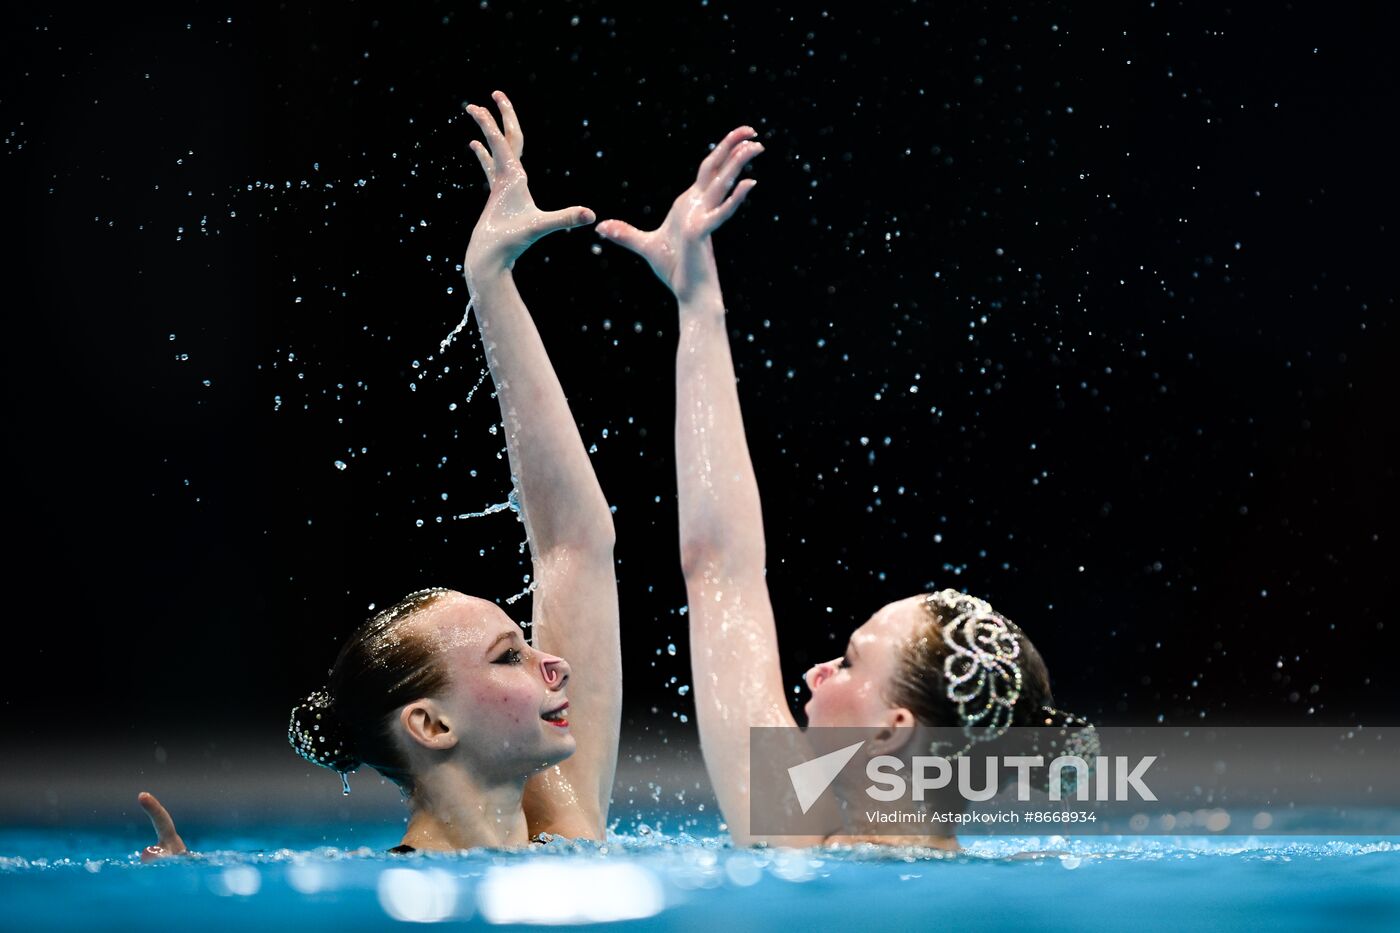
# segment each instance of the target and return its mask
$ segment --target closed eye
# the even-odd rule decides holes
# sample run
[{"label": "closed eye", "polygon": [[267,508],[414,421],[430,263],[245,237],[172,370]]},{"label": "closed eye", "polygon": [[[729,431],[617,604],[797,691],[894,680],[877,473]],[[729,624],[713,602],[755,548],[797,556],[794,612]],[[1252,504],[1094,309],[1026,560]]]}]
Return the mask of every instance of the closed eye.
[{"label": "closed eye", "polygon": [[843,655],[843,656],[839,664],[839,668],[847,668],[851,667],[851,661],[848,655]]},{"label": "closed eye", "polygon": [[514,648],[508,648],[497,658],[491,663],[500,664],[516,664],[522,661],[523,655],[520,649]]}]

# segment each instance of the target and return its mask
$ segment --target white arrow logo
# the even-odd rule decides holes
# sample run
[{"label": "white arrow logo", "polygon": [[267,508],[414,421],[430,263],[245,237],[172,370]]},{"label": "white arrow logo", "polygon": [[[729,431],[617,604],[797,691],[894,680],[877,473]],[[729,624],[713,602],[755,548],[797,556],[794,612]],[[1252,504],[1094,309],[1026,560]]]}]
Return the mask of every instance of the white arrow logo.
[{"label": "white arrow logo", "polygon": [[789,768],[788,773],[803,814],[807,813],[811,807],[865,742],[861,741]]}]

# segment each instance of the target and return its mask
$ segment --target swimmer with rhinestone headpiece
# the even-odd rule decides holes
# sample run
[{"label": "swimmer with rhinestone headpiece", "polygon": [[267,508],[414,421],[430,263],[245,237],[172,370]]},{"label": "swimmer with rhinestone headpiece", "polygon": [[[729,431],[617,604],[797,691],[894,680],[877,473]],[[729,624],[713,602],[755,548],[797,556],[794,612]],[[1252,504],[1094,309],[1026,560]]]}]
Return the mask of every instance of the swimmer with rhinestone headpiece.
[{"label": "swimmer with rhinestone headpiece", "polygon": [[[764,149],[752,127],[742,126],[727,134],[701,162],[695,181],[676,199],[659,227],[646,232],[619,220],[602,220],[595,228],[600,236],[642,256],[678,301],[680,333],[677,357],[675,435],[681,556],[688,594],[690,647],[697,719],[706,766],[735,844],[807,845],[859,841],[911,843],[910,836],[861,838],[836,823],[820,835],[767,837],[751,832],[750,727],[796,726],[782,684],[775,624],[765,576],[765,543],[760,500],[741,416],[712,236],[737,210],[758,182],[738,175]],[[1045,663],[1023,632],[984,601],[953,590],[914,596],[884,606],[853,632],[843,657],[815,665],[804,677],[812,695],[805,707],[809,726],[845,726],[876,730],[862,754],[964,753],[980,743],[1000,740],[1012,726],[1057,727],[1069,746],[1092,755],[1097,743],[1090,723],[1053,707]],[[916,841],[940,848],[959,848],[954,834],[935,834]],[[946,748],[929,736],[947,733],[949,727],[961,727],[957,748]]]}]

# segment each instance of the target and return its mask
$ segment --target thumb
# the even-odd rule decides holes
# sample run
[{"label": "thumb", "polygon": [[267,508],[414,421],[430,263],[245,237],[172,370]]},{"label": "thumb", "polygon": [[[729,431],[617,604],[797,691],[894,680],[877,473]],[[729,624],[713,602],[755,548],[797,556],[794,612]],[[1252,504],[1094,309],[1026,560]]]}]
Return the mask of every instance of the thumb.
[{"label": "thumb", "polygon": [[596,220],[596,216],[592,210],[581,206],[575,206],[565,209],[542,213],[536,221],[536,229],[546,231],[571,228],[592,223]]},{"label": "thumb", "polygon": [[636,252],[640,252],[645,234],[633,226],[623,221],[614,219],[609,219],[599,223],[595,229],[599,235],[607,239]]}]

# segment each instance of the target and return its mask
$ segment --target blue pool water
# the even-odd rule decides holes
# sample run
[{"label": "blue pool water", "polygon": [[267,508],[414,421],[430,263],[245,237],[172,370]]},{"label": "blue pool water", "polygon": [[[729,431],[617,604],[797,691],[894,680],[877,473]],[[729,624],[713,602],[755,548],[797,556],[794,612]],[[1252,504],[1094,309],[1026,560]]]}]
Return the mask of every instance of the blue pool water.
[{"label": "blue pool water", "polygon": [[[867,847],[839,850],[735,850],[723,836],[639,830],[618,836],[607,845],[555,843],[524,853],[478,852],[454,856],[382,854],[398,837],[387,829],[382,839],[359,836],[348,846],[333,837],[345,828],[282,827],[236,837],[200,832],[201,857],[143,865],[133,856],[144,835],[0,829],[0,929],[65,929],[211,930],[304,927],[355,930],[428,922],[458,926],[624,923],[631,930],[845,929],[890,931],[946,926],[962,931],[1019,928],[1081,930],[1105,923],[1142,931],[1184,929],[1400,929],[1400,839],[1393,837],[1326,839],[1314,837],[968,838],[966,854],[952,858],[928,851]],[[1064,853],[1035,859],[1011,858],[1030,849]]]}]

